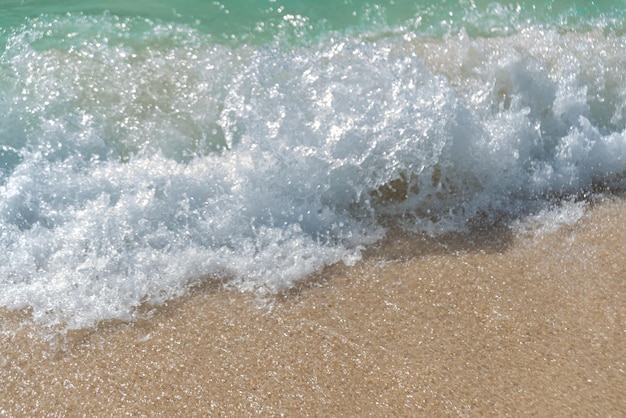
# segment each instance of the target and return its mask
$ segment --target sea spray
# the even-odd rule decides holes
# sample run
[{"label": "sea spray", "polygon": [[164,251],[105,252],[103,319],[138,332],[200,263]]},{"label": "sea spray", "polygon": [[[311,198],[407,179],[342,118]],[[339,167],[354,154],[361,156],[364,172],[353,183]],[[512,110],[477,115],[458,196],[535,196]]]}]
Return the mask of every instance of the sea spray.
[{"label": "sea spray", "polygon": [[[288,29],[274,29],[284,37],[269,36],[251,43],[240,33],[235,41],[217,36],[198,23],[110,13],[37,15],[4,32],[7,37],[0,60],[0,196],[0,239],[5,250],[0,256],[0,305],[10,308],[31,307],[35,319],[44,324],[80,328],[104,319],[130,319],[142,303],[159,303],[180,295],[198,281],[218,278],[231,287],[265,294],[278,292],[331,263],[355,263],[363,248],[381,238],[389,225],[432,234],[467,230],[470,223],[509,222],[552,206],[556,198],[580,196],[598,187],[623,188],[626,168],[625,106],[626,100],[626,39],[613,20],[594,15],[596,29],[559,27],[518,20],[514,28],[487,36],[471,27],[443,32],[416,29],[418,14],[405,25],[390,26],[376,18],[369,28],[315,31],[302,14]],[[470,7],[467,15],[489,18]]]}]

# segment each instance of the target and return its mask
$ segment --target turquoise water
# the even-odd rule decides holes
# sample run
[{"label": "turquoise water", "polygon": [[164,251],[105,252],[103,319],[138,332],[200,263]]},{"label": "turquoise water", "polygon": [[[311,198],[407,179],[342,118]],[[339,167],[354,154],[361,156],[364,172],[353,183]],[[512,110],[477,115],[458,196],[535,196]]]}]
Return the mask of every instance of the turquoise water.
[{"label": "turquoise water", "polygon": [[216,41],[236,40],[240,42],[263,43],[290,35],[307,40],[330,31],[347,32],[359,32],[393,30],[404,28],[438,36],[463,29],[472,35],[510,34],[532,24],[558,28],[587,28],[610,22],[622,29],[625,3],[619,0],[605,1],[539,1],[498,2],[483,0],[443,0],[439,2],[402,0],[386,1],[321,1],[241,0],[225,2],[200,0],[180,2],[143,0],[134,2],[116,1],[35,1],[2,1],[1,27],[6,29],[24,24],[24,19],[46,16],[45,20],[53,21],[55,17],[68,14],[100,16],[107,14],[124,19],[147,19],[181,25],[188,25],[204,33],[214,35]]},{"label": "turquoise water", "polygon": [[331,263],[355,263],[363,249],[382,238],[389,226],[436,235],[482,223],[517,223],[525,217],[602,190],[623,190],[626,186],[626,2],[524,2],[458,1],[429,2],[189,1],[144,1],[135,2],[107,1],[0,1],[0,242],[0,305],[10,308],[31,307],[34,318],[44,324],[78,328],[109,318],[129,319],[143,302],[159,303],[185,293],[190,286],[211,276],[225,280],[229,287],[271,295]]}]

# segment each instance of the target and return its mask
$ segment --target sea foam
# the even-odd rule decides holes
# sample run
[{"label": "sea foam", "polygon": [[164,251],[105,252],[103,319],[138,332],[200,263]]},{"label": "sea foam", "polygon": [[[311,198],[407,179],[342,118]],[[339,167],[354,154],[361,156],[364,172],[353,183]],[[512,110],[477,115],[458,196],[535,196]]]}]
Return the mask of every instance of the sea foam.
[{"label": "sea foam", "polygon": [[626,38],[622,35],[598,32],[567,33],[532,26],[505,37],[472,38],[461,31],[436,40],[402,29],[357,35],[333,33],[304,45],[233,45],[220,43],[190,27],[135,18],[73,15],[32,19],[11,34],[0,58],[0,117],[1,159],[0,240],[5,251],[0,256],[0,305],[10,308],[31,307],[36,321],[77,329],[110,318],[131,319],[138,306],[176,297],[201,280],[220,279],[233,288],[265,294],[278,292],[331,263],[355,263],[364,247],[383,237],[389,225],[432,234],[466,230],[474,222],[508,222],[550,207],[555,198],[580,196],[598,187],[623,187],[626,168]]}]

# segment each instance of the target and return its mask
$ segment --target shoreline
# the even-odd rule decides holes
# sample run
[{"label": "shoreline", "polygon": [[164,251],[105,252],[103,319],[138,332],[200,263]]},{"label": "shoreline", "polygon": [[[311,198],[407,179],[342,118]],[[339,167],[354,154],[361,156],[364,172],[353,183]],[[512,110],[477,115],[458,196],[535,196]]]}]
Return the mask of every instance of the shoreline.
[{"label": "shoreline", "polygon": [[467,416],[520,415],[620,415],[626,408],[626,303],[626,225],[618,221],[626,214],[626,200],[610,197],[587,206],[584,215],[575,223],[537,236],[513,234],[509,228],[496,228],[463,236],[432,239],[396,234],[365,252],[363,259],[355,267],[333,265],[261,308],[254,295],[221,290],[209,283],[188,295],[151,310],[146,317],[131,323],[101,323],[95,328],[70,332],[62,344],[53,345],[41,340],[24,319],[28,312],[0,315],[2,326],[0,381],[5,389],[0,395],[0,415],[154,415],[183,416],[206,415],[458,415]]}]

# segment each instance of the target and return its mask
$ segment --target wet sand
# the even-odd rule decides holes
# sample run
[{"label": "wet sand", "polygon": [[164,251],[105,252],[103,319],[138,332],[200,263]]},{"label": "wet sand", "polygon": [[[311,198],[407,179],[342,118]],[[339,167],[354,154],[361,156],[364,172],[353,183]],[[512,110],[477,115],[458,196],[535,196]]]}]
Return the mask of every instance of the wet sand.
[{"label": "wet sand", "polygon": [[262,308],[254,296],[222,290],[210,283],[189,295],[150,312],[148,317],[131,324],[115,323],[101,324],[95,329],[70,332],[62,341],[42,342],[24,314],[3,313],[0,352],[0,416],[213,416],[217,415],[358,416],[522,416],[624,416],[626,407],[626,201],[613,199],[595,203],[578,222],[548,233],[517,236],[503,227],[435,240],[416,236],[395,236],[368,251],[356,267],[333,266]]}]

